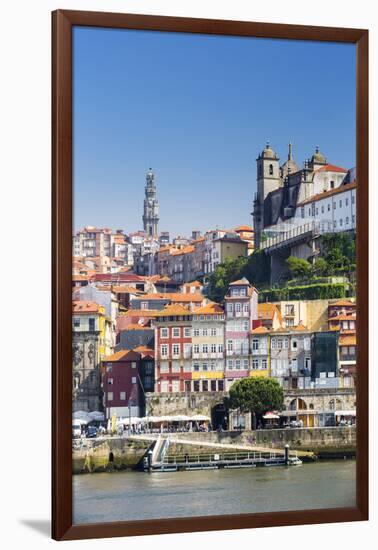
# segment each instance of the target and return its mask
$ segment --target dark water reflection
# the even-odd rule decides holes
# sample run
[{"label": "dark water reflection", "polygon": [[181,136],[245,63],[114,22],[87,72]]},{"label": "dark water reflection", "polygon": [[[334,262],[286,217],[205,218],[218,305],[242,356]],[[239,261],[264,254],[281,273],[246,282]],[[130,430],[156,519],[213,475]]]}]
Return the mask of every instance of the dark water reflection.
[{"label": "dark water reflection", "polygon": [[198,471],[162,473],[123,472],[80,475],[73,477],[74,499],[74,523],[85,523],[193,516],[231,514],[321,508],[354,506],[356,497],[355,480],[355,461],[320,461],[316,463],[287,468],[283,467],[230,470]]}]

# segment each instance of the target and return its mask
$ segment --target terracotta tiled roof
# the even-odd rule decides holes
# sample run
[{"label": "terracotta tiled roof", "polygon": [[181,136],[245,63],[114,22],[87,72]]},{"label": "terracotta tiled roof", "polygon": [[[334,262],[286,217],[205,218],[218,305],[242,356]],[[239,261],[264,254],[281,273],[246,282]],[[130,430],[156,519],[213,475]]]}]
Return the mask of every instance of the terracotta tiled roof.
[{"label": "terracotta tiled roof", "polygon": [[201,303],[203,302],[205,298],[202,294],[198,293],[189,293],[185,294],[181,293],[167,293],[166,296],[169,296],[172,303],[178,303],[182,302],[187,303]]},{"label": "terracotta tiled roof", "polygon": [[154,353],[155,353],[154,349],[146,347],[147,346],[139,346],[135,348],[134,351],[142,354],[142,356],[150,356],[154,357]]},{"label": "terracotta tiled roof", "polygon": [[193,313],[197,315],[199,314],[203,315],[222,314],[224,313],[224,311],[220,305],[214,302],[211,302],[204,306],[197,309],[195,309]]},{"label": "terracotta tiled roof", "polygon": [[245,231],[248,232],[253,232],[253,228],[247,225],[242,225],[237,227],[235,229],[236,232],[242,231],[241,232]]},{"label": "terracotta tiled roof", "polygon": [[352,306],[356,307],[356,303],[349,300],[338,300],[338,301],[330,303],[329,302],[329,307],[335,307],[333,306],[340,307],[344,307]]},{"label": "terracotta tiled roof", "polygon": [[334,172],[347,173],[348,171],[347,169],[330,164],[327,164],[316,170],[316,172],[328,172],[326,171]]},{"label": "terracotta tiled roof", "polygon": [[340,335],[339,340],[339,345],[344,346],[348,345],[353,346],[357,345],[356,344],[356,335]]},{"label": "terracotta tiled roof", "polygon": [[186,316],[190,315],[191,316],[192,314],[187,308],[179,304],[170,304],[160,311],[155,315],[156,318],[160,317],[169,316],[180,316],[184,315]]},{"label": "terracotta tiled roof", "polygon": [[202,286],[202,285],[198,280],[194,280],[196,281],[188,282],[183,284],[182,287],[194,287],[198,288]]},{"label": "terracotta tiled roof", "polygon": [[72,306],[73,304],[73,313],[75,314],[86,313],[98,313],[101,306],[97,303],[93,301],[77,300],[78,301],[73,301]]},{"label": "terracotta tiled roof", "polygon": [[113,354],[104,358],[102,362],[113,362],[129,360],[134,360],[136,355],[140,355],[136,351],[132,350],[119,350]]},{"label": "terracotta tiled roof", "polygon": [[343,185],[342,185],[334,189],[320,193],[309,198],[297,204],[297,206],[300,206],[315,202],[331,196],[336,195],[345,191],[351,190],[356,188],[357,186],[356,182],[355,182],[347,184]]},{"label": "terracotta tiled roof", "polygon": [[249,281],[244,276],[243,278],[230,283],[229,287],[230,286],[237,285],[250,285]]},{"label": "terracotta tiled roof", "polygon": [[275,315],[280,316],[280,312],[277,306],[276,305],[269,302],[264,302],[266,303],[259,303],[258,306],[258,317],[261,319],[273,319]]},{"label": "terracotta tiled roof", "polygon": [[160,313],[160,310],[155,310],[135,309],[129,309],[128,311],[124,313],[121,317],[125,316],[130,317],[152,317],[156,316],[157,313]]},{"label": "terracotta tiled roof", "polygon": [[341,321],[356,320],[356,314],[354,313],[350,313],[352,314],[345,314],[337,315],[328,319],[330,321]]},{"label": "terracotta tiled roof", "polygon": [[269,332],[267,328],[263,326],[259,326],[251,331],[252,334],[261,334]]}]

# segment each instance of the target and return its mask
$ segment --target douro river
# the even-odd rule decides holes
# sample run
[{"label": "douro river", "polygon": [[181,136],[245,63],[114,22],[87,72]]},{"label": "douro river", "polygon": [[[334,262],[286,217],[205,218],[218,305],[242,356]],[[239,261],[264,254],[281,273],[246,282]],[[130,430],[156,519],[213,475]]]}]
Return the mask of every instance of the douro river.
[{"label": "douro river", "polygon": [[355,460],[333,460],[304,464],[300,466],[227,470],[189,471],[165,473],[123,472],[101,473],[73,476],[74,499],[74,524],[86,523],[213,515],[246,513],[354,506],[356,497]]}]

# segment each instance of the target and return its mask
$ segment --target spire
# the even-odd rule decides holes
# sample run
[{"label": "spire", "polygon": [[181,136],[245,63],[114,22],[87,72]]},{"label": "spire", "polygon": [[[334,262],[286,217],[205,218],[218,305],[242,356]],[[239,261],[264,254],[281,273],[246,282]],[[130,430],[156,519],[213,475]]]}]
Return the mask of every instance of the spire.
[{"label": "spire", "polygon": [[289,142],[288,147],[289,147],[288,154],[288,160],[292,160],[293,159],[292,150],[292,144],[293,143]]}]

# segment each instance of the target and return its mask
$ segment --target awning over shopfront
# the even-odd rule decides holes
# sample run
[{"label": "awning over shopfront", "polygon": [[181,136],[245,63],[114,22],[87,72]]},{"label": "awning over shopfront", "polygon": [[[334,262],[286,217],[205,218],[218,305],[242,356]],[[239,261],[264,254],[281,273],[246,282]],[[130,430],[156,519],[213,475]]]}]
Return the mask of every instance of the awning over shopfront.
[{"label": "awning over shopfront", "polygon": [[350,416],[355,417],[356,415],[356,410],[335,410],[334,412],[335,416]]}]

